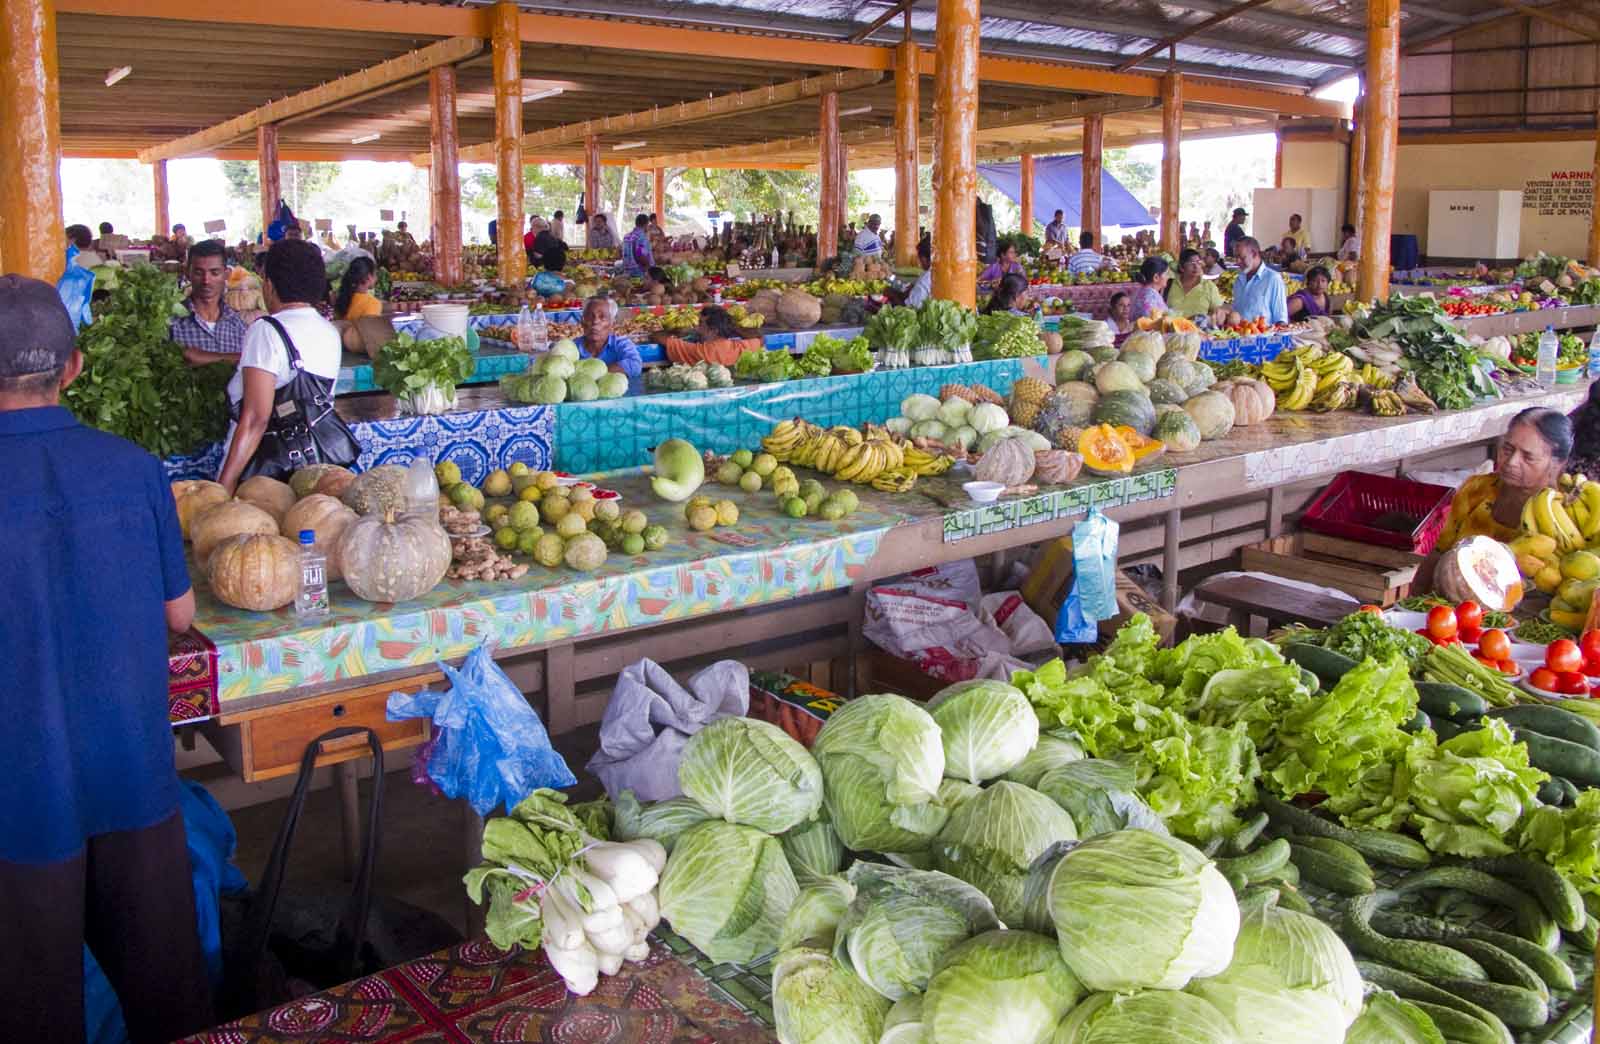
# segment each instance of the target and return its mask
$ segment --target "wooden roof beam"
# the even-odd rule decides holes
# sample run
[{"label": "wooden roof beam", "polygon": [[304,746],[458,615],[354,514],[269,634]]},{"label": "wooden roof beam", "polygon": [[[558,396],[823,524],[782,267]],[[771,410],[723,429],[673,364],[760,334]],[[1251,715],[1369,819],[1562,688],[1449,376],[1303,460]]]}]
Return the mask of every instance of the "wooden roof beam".
[{"label": "wooden roof beam", "polygon": [[1600,42],[1600,35],[1594,29],[1569,20],[1544,8],[1529,6],[1515,0],[1495,0],[1500,6],[1523,15],[1537,19],[1589,40]]},{"label": "wooden roof beam", "polygon": [[483,49],[483,39],[475,37],[453,37],[266,105],[224,122],[164,144],[141,150],[139,158],[145,163],[185,157],[230,144],[248,135],[261,126],[312,116],[377,93],[385,93],[411,84],[435,67],[455,64],[478,55]]},{"label": "wooden roof beam", "polygon": [[1114,72],[1126,72],[1132,70],[1148,59],[1179,43],[1244,13],[1265,5],[1270,0],[1245,0],[1212,15],[1203,20],[1185,28],[1177,33],[1157,41],[1144,51],[1115,66]]}]

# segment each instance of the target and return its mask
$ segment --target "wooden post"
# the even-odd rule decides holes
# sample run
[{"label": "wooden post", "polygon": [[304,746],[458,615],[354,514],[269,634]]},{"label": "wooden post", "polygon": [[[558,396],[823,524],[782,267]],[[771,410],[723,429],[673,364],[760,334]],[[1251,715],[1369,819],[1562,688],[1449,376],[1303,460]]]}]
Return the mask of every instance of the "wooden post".
[{"label": "wooden post", "polygon": [[837,156],[840,149],[837,93],[829,92],[822,95],[819,101],[819,214],[816,264],[819,268],[830,258],[837,256],[841,208],[840,164]]},{"label": "wooden post", "polygon": [[[1600,117],[1597,118],[1594,167],[1593,202],[1587,261],[1590,266],[1594,266],[1600,258]],[[1600,991],[1599,985],[1596,991]]]},{"label": "wooden post", "polygon": [[60,111],[55,0],[8,0],[0,6],[0,126],[5,127],[5,142],[0,147],[0,254],[6,271],[55,283],[63,271],[65,254],[60,181]]},{"label": "wooden post", "polygon": [[1279,131],[1274,133],[1275,141],[1274,178],[1274,188],[1283,189],[1284,142],[1282,133]]},{"label": "wooden post", "polygon": [[1364,168],[1366,132],[1364,117],[1363,95],[1358,95],[1354,103],[1352,126],[1348,154],[1345,221],[1360,230],[1362,223],[1362,199],[1361,186]]},{"label": "wooden post", "polygon": [[1179,228],[1179,212],[1181,200],[1181,180],[1180,175],[1183,99],[1182,73],[1171,72],[1163,76],[1161,84],[1163,147],[1161,174],[1160,244],[1163,249],[1175,255],[1181,248]]},{"label": "wooden post", "polygon": [[849,166],[848,147],[843,141],[842,132],[838,152],[838,184],[839,220],[841,228],[848,224],[850,220],[848,189],[849,189]]},{"label": "wooden post", "polygon": [[461,197],[458,157],[459,137],[457,118],[457,80],[454,66],[441,66],[430,70],[430,111],[431,149],[430,182],[432,221],[432,235],[436,281],[446,286],[460,283],[463,279]]},{"label": "wooden post", "polygon": [[1387,297],[1390,273],[1390,252],[1397,151],[1399,92],[1399,0],[1369,0],[1367,11],[1368,40],[1365,109],[1366,128],[1365,151],[1361,189],[1362,196],[1357,294],[1360,300],[1369,301]]},{"label": "wooden post", "polygon": [[154,235],[167,236],[171,234],[171,222],[167,164],[167,160],[159,160],[152,164],[152,175],[154,206]]},{"label": "wooden post", "polygon": [[662,230],[666,230],[668,218],[665,198],[666,180],[666,168],[656,167],[653,173],[653,208],[661,224]]},{"label": "wooden post", "polygon": [[1021,211],[1020,224],[1020,233],[1031,236],[1033,225],[1035,158],[1032,153],[1024,152],[1020,158],[1020,207]]},{"label": "wooden post", "polygon": [[265,124],[257,128],[258,175],[260,199],[262,211],[262,234],[264,243],[267,229],[275,219],[281,196],[281,174],[279,160],[277,125]]},{"label": "wooden post", "polygon": [[916,247],[919,237],[919,136],[920,104],[919,51],[914,41],[906,40],[896,47],[895,172],[895,264],[907,268],[917,265]]},{"label": "wooden post", "polygon": [[950,300],[969,308],[976,302],[976,215],[977,183],[976,140],[978,100],[979,0],[938,0],[936,29],[935,106],[941,139],[939,149],[941,175],[936,194],[934,219],[932,296]]},{"label": "wooden post", "polygon": [[1101,247],[1102,224],[1103,134],[1104,124],[1102,115],[1084,116],[1082,134],[1080,216],[1082,229],[1093,234],[1095,248]]},{"label": "wooden post", "polygon": [[[603,187],[601,175],[600,146],[597,136],[591,135],[586,137],[584,144],[585,165],[584,170],[584,188],[589,207],[593,210],[603,212],[604,208],[601,198]],[[623,224],[623,211],[626,203],[625,199],[619,199],[616,220],[619,225]],[[632,225],[630,220],[626,227],[631,231]]]},{"label": "wooden post", "polygon": [[491,13],[495,102],[495,127],[498,209],[497,217],[498,275],[501,284],[520,288],[525,280],[527,259],[523,247],[524,216],[523,167],[520,140],[523,128],[519,12],[517,4],[501,1],[493,7]]}]

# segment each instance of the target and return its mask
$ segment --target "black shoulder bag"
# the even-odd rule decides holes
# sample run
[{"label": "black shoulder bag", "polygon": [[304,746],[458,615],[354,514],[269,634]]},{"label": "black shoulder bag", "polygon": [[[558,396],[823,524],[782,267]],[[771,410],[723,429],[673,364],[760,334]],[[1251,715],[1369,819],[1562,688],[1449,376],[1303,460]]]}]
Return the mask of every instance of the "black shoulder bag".
[{"label": "black shoulder bag", "polygon": [[[359,457],[360,447],[349,427],[334,409],[334,380],[317,377],[303,369],[298,350],[284,325],[274,317],[263,317],[283,339],[293,377],[288,384],[277,389],[268,422],[255,453],[240,475],[241,480],[257,475],[285,479],[295,471],[312,464],[324,463],[350,467]],[[230,417],[237,424],[243,402],[231,404]]]}]

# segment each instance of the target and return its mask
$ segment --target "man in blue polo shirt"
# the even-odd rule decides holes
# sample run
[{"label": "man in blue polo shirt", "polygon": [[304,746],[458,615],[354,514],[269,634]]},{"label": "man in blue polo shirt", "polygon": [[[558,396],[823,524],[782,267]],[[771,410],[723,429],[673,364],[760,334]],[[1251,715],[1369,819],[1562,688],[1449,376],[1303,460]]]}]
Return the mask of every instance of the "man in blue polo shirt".
[{"label": "man in blue polo shirt", "polygon": [[6,998],[0,1005],[0,1042],[83,1040],[83,949],[86,942],[117,992],[133,1041],[166,1041],[207,1027],[212,1006],[198,935],[167,708],[167,631],[188,629],[195,611],[174,502],[158,460],[120,438],[82,426],[59,403],[60,393],[83,369],[70,320],[53,285],[8,274],[0,279],[0,458],[7,462],[11,492],[0,504],[0,584],[9,599],[0,621],[0,718],[7,724],[0,750],[0,975]]},{"label": "man in blue polo shirt", "polygon": [[1236,242],[1236,252],[1242,266],[1232,286],[1234,322],[1247,321],[1263,318],[1274,325],[1288,323],[1286,291],[1282,275],[1264,263],[1259,243],[1252,237],[1245,236]]}]

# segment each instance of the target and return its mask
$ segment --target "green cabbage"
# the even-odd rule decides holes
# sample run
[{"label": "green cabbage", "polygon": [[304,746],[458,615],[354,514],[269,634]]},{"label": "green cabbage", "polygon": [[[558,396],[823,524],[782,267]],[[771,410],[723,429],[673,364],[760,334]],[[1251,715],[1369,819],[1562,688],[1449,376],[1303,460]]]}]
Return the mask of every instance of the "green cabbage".
[{"label": "green cabbage", "polygon": [[765,721],[743,717],[727,717],[711,723],[691,737],[682,752],[677,776],[683,793],[715,816],[770,833],[781,833],[816,816],[822,804],[822,781],[820,769],[810,753],[781,729]]},{"label": "green cabbage", "polygon": [[887,1014],[879,1044],[924,1044],[926,1033],[923,1021],[924,998],[923,994],[913,994],[895,1002]]},{"label": "green cabbage", "polygon": [[977,784],[1002,775],[1016,767],[1038,743],[1039,723],[1026,696],[1019,690],[1003,682],[979,679],[955,684],[940,691],[929,701],[928,710],[941,731],[947,775]]},{"label": "green cabbage", "polygon": [[800,890],[777,839],[753,828],[711,819],[681,834],[658,885],[659,911],[675,931],[716,962],[744,963],[775,948],[784,921]]},{"label": "green cabbage", "polygon": [[1047,773],[1038,783],[1037,789],[1071,815],[1080,837],[1087,838],[1132,827],[1167,835],[1167,828],[1163,822],[1136,793],[1136,774],[1131,766],[1115,761],[1102,759],[1086,759],[1065,764]]},{"label": "green cabbage", "polygon": [[800,949],[780,953],[773,968],[773,1008],[776,1033],[780,1044],[877,1044],[890,1004],[822,950]]},{"label": "green cabbage", "polygon": [[784,921],[779,938],[779,950],[786,950],[802,945],[832,950],[838,927],[855,895],[855,888],[842,876],[833,875],[814,879],[804,885]]},{"label": "green cabbage", "polygon": [[1508,725],[1501,719],[1485,718],[1480,729],[1462,733],[1435,746],[1414,743],[1406,752],[1406,771],[1396,773],[1395,803],[1412,807],[1412,819],[1430,850],[1466,857],[1478,857],[1510,854],[1514,849],[1507,843],[1526,814],[1538,806],[1536,791],[1548,774],[1530,766],[1527,745],[1515,740]]},{"label": "green cabbage", "polygon": [[1064,961],[1091,990],[1125,992],[1142,989],[1180,990],[1193,978],[1218,974],[1230,964],[1239,927],[1239,908],[1229,884],[1200,851],[1180,840],[1135,828],[1096,837],[1068,849],[1049,870],[1047,901]]},{"label": "green cabbage", "polygon": [[[1100,993],[1090,997],[1068,1015],[1056,1032],[1051,1044],[1216,1044],[1243,1044],[1224,1015],[1203,1000],[1185,993],[1162,990],[1149,990],[1128,996]],[[1288,1036],[1278,1036],[1275,1041],[1299,1040]]]},{"label": "green cabbage", "polygon": [[978,888],[993,901],[998,917],[1007,924],[1023,923],[1023,894],[1028,871],[1033,860],[1054,842],[1077,839],[1073,818],[1047,796],[1017,783],[999,781],[956,809],[932,844],[935,867]]},{"label": "green cabbage", "polygon": [[837,928],[834,946],[835,957],[879,993],[893,1001],[924,990],[938,961],[955,945],[976,934],[1001,927],[989,899],[975,887],[943,873],[861,862],[853,864],[847,877],[856,892]]},{"label": "green cabbage", "polygon": [[934,804],[946,766],[939,727],[925,709],[897,695],[868,695],[849,702],[832,714],[813,743],[813,753],[822,770],[826,806],[832,824],[846,848],[856,851],[913,852],[926,848],[931,837],[942,827],[948,811]]},{"label": "green cabbage", "polygon": [[1430,1019],[1422,1010],[1386,991],[1379,991],[1367,998],[1366,1005],[1361,1014],[1350,1026],[1344,1038],[1345,1044],[1446,1044],[1445,1039]]},{"label": "green cabbage", "polygon": [[1086,755],[1081,744],[1071,735],[1041,733],[1037,746],[1017,765],[1003,775],[1004,779],[1037,789],[1041,779],[1052,769],[1084,759]]},{"label": "green cabbage", "polygon": [[1084,990],[1048,938],[1026,931],[998,930],[975,936],[948,952],[930,981],[923,1002],[924,1040],[929,1044],[1045,1044],[1062,1018],[1082,997]]},{"label": "green cabbage", "polygon": [[632,790],[623,790],[615,800],[614,840],[629,841],[644,838],[656,840],[670,853],[678,838],[684,831],[713,817],[690,798],[680,798],[641,804]]},{"label": "green cabbage", "polygon": [[1316,918],[1265,903],[1242,917],[1231,964],[1220,974],[1191,982],[1187,990],[1209,1002],[1230,1020],[1244,1044],[1269,1044],[1292,1039],[1300,1044],[1341,1044],[1347,1027],[1361,1011],[1363,989],[1361,977],[1349,950],[1332,929]]},{"label": "green cabbage", "polygon": [[803,883],[812,878],[836,874],[843,864],[844,850],[837,834],[825,815],[816,820],[793,827],[780,838],[783,848],[797,879]]}]

